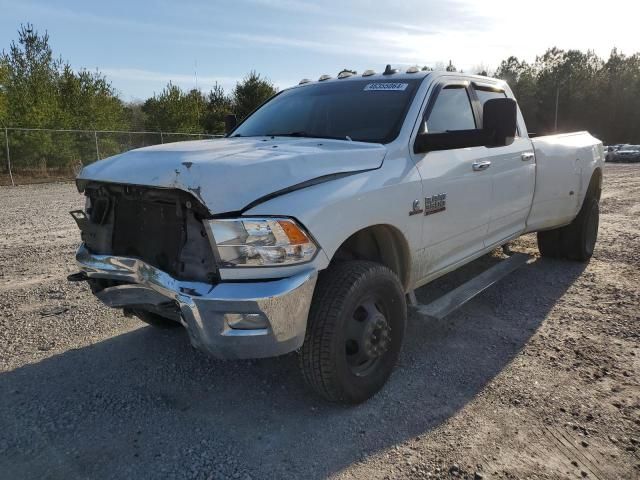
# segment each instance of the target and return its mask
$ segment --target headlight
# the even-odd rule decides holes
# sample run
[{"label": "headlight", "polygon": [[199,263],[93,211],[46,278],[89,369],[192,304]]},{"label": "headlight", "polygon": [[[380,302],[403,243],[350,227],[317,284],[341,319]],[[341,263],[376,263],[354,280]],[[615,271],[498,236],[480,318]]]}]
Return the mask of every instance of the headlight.
[{"label": "headlight", "polygon": [[234,267],[238,266],[247,267],[285,265],[304,263],[312,259],[317,251],[317,246],[294,220],[284,218],[241,218],[237,219],[225,219],[208,221],[216,243],[221,262],[221,267]]}]

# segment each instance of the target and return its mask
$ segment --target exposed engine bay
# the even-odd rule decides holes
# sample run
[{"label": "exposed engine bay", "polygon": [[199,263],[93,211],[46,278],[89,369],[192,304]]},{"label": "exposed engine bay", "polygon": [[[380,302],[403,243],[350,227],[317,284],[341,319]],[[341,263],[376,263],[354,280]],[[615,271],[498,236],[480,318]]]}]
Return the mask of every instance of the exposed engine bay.
[{"label": "exposed engine bay", "polygon": [[218,277],[212,245],[202,220],[210,216],[207,210],[193,197],[187,193],[179,190],[154,188],[126,185],[92,182],[85,185],[83,189],[87,199],[85,211],[71,212],[81,231],[81,237],[87,248],[95,254],[137,258],[168,273],[176,279],[205,282],[212,284],[217,282]]}]

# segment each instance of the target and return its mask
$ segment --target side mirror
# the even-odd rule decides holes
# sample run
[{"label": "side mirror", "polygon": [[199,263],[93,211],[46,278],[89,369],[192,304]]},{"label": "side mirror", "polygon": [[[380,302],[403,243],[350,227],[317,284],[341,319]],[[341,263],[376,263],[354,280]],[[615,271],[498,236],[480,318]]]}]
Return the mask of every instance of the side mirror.
[{"label": "side mirror", "polygon": [[484,103],[483,110],[483,129],[493,137],[493,143],[486,146],[503,146],[507,145],[509,141],[515,137],[517,128],[517,105],[515,100],[510,98],[499,98],[489,100]]},{"label": "side mirror", "polygon": [[235,114],[228,114],[224,116],[225,130],[225,134],[229,134],[235,127],[237,124],[237,118]]},{"label": "side mirror", "polygon": [[414,146],[414,153],[425,153],[431,151],[443,150],[481,146],[494,147],[507,145],[510,140],[515,137],[517,128],[517,105],[515,100],[508,98],[490,99],[484,104],[483,113],[483,129],[449,131],[440,133],[426,133],[418,134]]},{"label": "side mirror", "polygon": [[462,130],[450,131],[439,133],[422,133],[417,135],[414,145],[414,153],[426,153],[432,151],[447,150],[472,147],[480,146],[484,146],[491,143],[491,139],[484,129],[472,129],[470,130]]}]

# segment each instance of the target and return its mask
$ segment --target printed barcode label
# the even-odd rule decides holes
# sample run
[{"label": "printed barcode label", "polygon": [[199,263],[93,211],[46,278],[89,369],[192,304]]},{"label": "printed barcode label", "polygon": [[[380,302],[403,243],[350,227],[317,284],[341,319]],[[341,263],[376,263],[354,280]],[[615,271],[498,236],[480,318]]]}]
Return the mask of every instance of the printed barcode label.
[{"label": "printed barcode label", "polygon": [[403,91],[408,87],[408,83],[384,82],[386,83],[372,83],[368,84],[364,87],[364,91]]}]

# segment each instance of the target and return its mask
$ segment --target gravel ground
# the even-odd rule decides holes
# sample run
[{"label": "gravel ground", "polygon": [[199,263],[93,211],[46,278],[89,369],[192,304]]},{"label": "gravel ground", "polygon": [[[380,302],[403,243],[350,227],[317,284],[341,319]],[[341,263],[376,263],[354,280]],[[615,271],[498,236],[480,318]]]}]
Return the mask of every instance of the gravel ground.
[{"label": "gravel ground", "polygon": [[[258,361],[225,362],[206,357],[190,347],[184,331],[160,331],[101,306],[84,285],[67,283],[65,276],[72,271],[78,232],[68,212],[84,202],[71,183],[0,188],[0,478],[19,478],[306,478],[376,479],[395,478],[640,478],[640,323],[640,165],[606,165],[599,244],[589,265],[540,259],[511,275],[441,322],[425,322],[412,314],[399,366],[383,391],[366,404],[351,408],[326,404],[304,388],[294,355]],[[424,301],[461,282],[465,275],[497,261],[498,251],[416,293]],[[514,243],[513,250],[537,254],[534,236],[526,236]]]}]

